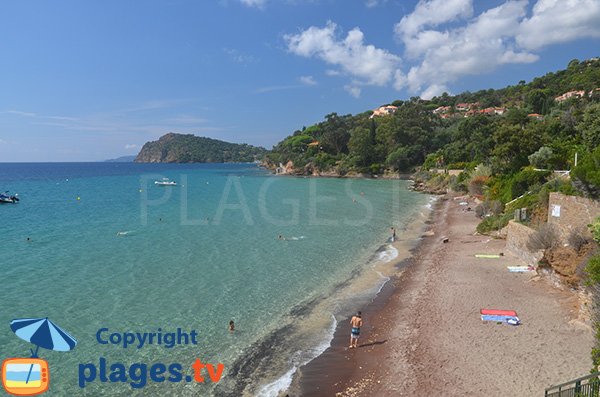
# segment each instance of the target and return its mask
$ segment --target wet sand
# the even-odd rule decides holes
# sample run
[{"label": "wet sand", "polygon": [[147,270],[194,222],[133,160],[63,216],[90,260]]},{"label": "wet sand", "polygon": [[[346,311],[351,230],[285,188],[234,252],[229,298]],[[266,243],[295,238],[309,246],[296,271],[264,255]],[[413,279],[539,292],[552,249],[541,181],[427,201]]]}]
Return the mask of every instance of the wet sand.
[{"label": "wet sand", "polygon": [[[543,395],[544,388],[585,375],[591,367],[590,353],[593,341],[592,329],[577,320],[577,302],[574,294],[555,288],[534,273],[509,273],[506,266],[526,264],[504,251],[505,241],[473,234],[478,221],[473,212],[465,212],[455,199],[441,199],[432,215],[431,230],[416,249],[410,259],[398,264],[401,274],[390,281],[372,304],[362,309],[365,322],[358,349],[349,349],[349,320],[340,322],[330,348],[310,363],[300,368],[288,393],[292,396],[460,396]],[[520,327],[481,321],[479,313],[480,308],[515,309],[522,322]],[[504,252],[505,256],[498,259],[478,259],[473,256],[479,253],[495,254]],[[449,243],[442,243],[442,237],[448,237]]]}]

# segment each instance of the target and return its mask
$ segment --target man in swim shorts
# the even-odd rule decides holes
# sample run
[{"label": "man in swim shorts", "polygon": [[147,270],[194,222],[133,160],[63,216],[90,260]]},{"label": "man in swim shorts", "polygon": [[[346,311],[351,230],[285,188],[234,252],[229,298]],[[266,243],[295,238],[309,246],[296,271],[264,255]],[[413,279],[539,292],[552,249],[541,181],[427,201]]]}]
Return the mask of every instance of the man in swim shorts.
[{"label": "man in swim shorts", "polygon": [[363,322],[361,316],[361,312],[359,311],[356,315],[352,317],[350,323],[352,327],[351,331],[350,344],[349,348],[357,348],[358,340],[360,336],[360,327],[362,326]]}]

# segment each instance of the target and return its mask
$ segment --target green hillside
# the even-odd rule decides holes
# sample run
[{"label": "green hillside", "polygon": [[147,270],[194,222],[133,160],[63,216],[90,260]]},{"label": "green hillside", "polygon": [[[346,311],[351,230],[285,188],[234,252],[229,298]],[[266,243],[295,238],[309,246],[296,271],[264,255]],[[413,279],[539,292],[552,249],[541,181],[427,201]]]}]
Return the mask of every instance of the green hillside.
[{"label": "green hillside", "polygon": [[206,163],[247,162],[252,162],[263,157],[267,151],[266,149],[245,144],[237,144],[204,137],[199,137],[189,134],[185,135],[181,134],[169,133],[161,137],[157,141],[147,142],[142,148],[140,152],[135,159],[135,162],[156,162],[179,163],[189,163],[193,162]]}]

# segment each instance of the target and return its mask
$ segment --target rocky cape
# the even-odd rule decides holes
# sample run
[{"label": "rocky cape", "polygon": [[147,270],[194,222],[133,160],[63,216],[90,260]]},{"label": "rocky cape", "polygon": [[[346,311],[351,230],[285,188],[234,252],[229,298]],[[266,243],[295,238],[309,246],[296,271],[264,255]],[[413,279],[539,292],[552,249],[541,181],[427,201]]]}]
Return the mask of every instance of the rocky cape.
[{"label": "rocky cape", "polygon": [[146,142],[135,159],[135,162],[144,163],[216,163],[239,162],[253,162],[262,159],[268,151],[266,149],[246,144],[237,144],[205,137],[200,137],[190,134],[169,133],[159,138],[157,141]]}]

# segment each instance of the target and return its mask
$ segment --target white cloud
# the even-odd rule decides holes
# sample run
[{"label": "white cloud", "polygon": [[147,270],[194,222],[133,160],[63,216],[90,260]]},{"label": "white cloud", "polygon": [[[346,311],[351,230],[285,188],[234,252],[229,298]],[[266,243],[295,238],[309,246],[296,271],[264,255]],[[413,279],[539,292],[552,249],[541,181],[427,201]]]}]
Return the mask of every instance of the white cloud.
[{"label": "white cloud", "polygon": [[249,7],[253,7],[262,8],[267,2],[267,0],[240,0],[242,4],[243,4]]},{"label": "white cloud", "polygon": [[[323,27],[312,26],[298,33],[285,36],[288,51],[299,56],[320,59],[330,67],[324,71],[327,76],[346,75],[351,80],[343,88],[357,98],[366,85],[391,86],[398,90],[407,89],[428,98],[448,90],[451,83],[469,76],[490,73],[502,65],[535,62],[539,59],[538,50],[549,45],[577,40],[583,38],[600,38],[600,0],[532,0],[533,7],[528,15],[529,0],[505,0],[498,5],[474,15],[474,0],[419,0],[412,13],[403,16],[394,27],[395,38],[404,45],[404,57],[412,66],[408,69],[401,69],[401,58],[387,50],[365,43],[364,33],[357,27],[349,31],[345,37],[340,35],[336,24],[330,21]],[[374,7],[388,0],[363,0],[366,7]]]},{"label": "white cloud", "polygon": [[444,92],[448,92],[448,91],[447,87],[443,85],[433,84],[432,84],[419,95],[423,99],[431,99],[431,98]]},{"label": "white cloud", "polygon": [[317,85],[317,81],[315,80],[313,76],[301,76],[299,79],[303,84],[311,86]]},{"label": "white cloud", "polygon": [[596,0],[538,0],[533,9],[532,16],[522,22],[516,38],[517,43],[522,47],[528,49],[537,49],[552,44],[571,41],[575,39],[587,37],[600,37],[600,1]]},{"label": "white cloud", "polygon": [[12,114],[25,117],[37,117],[37,114],[32,112],[28,112],[16,110],[8,110],[3,113],[5,113]]},{"label": "white cloud", "polygon": [[344,88],[350,95],[356,98],[359,98],[361,93],[361,88],[355,85],[345,85]]},{"label": "white cloud", "polygon": [[[355,28],[348,32],[346,37],[342,39],[336,37],[337,25],[330,21],[322,28],[313,26],[296,35],[288,35],[284,37],[290,52],[297,55],[310,58],[314,57],[322,60],[331,65],[338,66],[341,70],[362,85],[372,85],[383,86],[391,82],[395,72],[399,66],[401,58],[383,49],[364,43],[364,35],[359,28]],[[351,95],[361,92],[354,83]]]},{"label": "white cloud", "polygon": [[[467,75],[485,74],[490,72],[500,65],[508,63],[527,63],[536,61],[538,56],[529,52],[518,49],[514,41],[515,35],[519,32],[521,19],[526,15],[527,0],[508,1],[497,7],[487,10],[468,22],[467,25],[441,31],[420,29],[429,24],[433,25],[454,19],[458,16],[468,16],[469,1],[454,1],[455,5],[436,15],[429,15],[427,20],[423,10],[432,10],[432,5],[439,0],[433,0],[429,2],[420,2],[416,9],[417,17],[407,16],[396,26],[396,32],[405,43],[407,55],[421,59],[420,63],[412,67],[406,75],[397,76],[395,86],[401,88],[407,85],[411,92],[421,92],[422,97],[431,97],[447,90],[447,84]],[[458,7],[460,2],[464,8]]]},{"label": "white cloud", "polygon": [[472,17],[473,11],[472,0],[429,0],[431,1],[420,0],[412,13],[403,17],[399,23],[395,25],[395,32],[400,36],[411,36],[416,34],[425,26],[436,26],[440,24],[458,19]]},{"label": "white cloud", "polygon": [[123,147],[128,150],[137,149],[139,146],[136,144],[127,144]]}]

